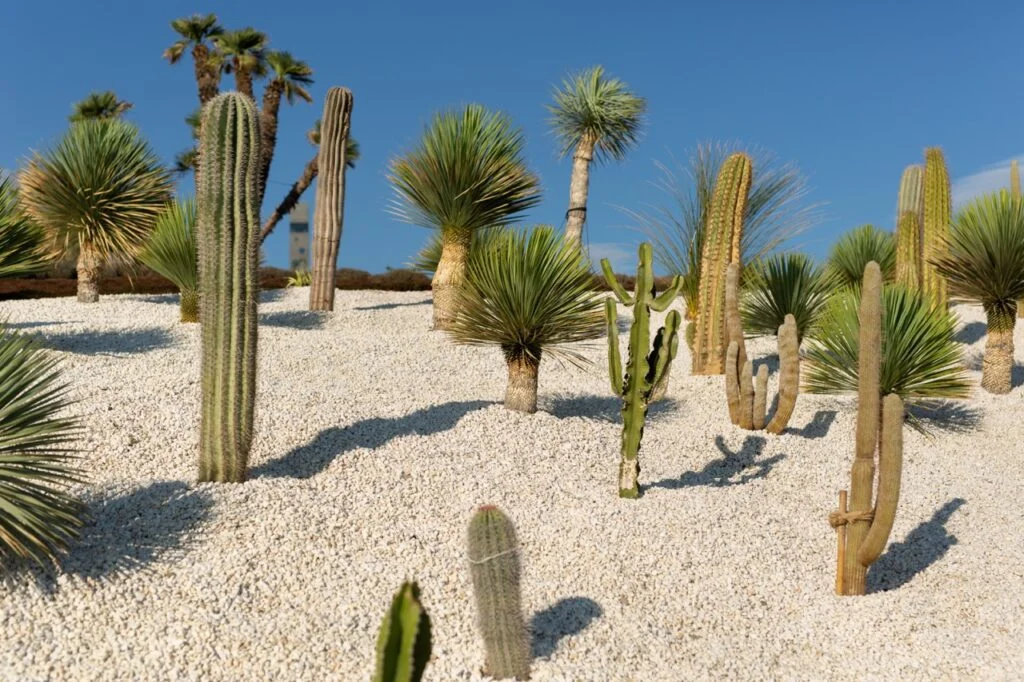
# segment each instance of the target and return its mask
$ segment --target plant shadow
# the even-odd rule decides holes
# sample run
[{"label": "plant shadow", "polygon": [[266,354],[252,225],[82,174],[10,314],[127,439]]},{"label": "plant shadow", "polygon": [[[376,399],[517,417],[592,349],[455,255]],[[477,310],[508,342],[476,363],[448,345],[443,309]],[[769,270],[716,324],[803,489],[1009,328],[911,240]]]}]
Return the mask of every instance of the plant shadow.
[{"label": "plant shadow", "polygon": [[[556,395],[545,398],[543,410],[560,419],[579,417],[601,421],[616,423],[621,421],[622,399],[616,396],[578,395]],[[682,403],[673,398],[666,397],[649,405],[647,421],[655,421],[677,411]]]},{"label": "plant shadow", "polygon": [[800,429],[789,427],[783,433],[790,433],[806,439],[819,439],[825,437],[836,418],[837,414],[837,410],[818,410],[813,416],[810,422]]},{"label": "plant shadow", "polygon": [[333,460],[347,451],[360,448],[375,449],[381,447],[394,438],[413,434],[424,435],[433,435],[453,428],[461,418],[470,412],[494,404],[486,401],[467,401],[433,405],[400,417],[383,418],[375,417],[361,421],[346,427],[333,427],[323,430],[311,441],[294,449],[282,456],[254,467],[249,473],[252,478],[262,477],[308,479],[325,470]]},{"label": "plant shadow", "polygon": [[273,289],[262,289],[259,293],[259,303],[265,303],[275,302],[284,298],[288,290],[287,288],[275,288]]},{"label": "plant shadow", "polygon": [[954,333],[954,341],[970,346],[985,338],[987,331],[987,326],[985,322],[976,321],[967,324]]},{"label": "plant shadow", "polygon": [[880,557],[867,573],[867,586],[869,592],[887,591],[899,588],[942,558],[952,546],[958,543],[957,537],[949,533],[945,526],[953,513],[967,502],[962,498],[955,498],[947,502],[934,513],[931,519],[920,524],[907,535],[903,542],[890,544],[885,554]]},{"label": "plant shadow", "polygon": [[555,652],[561,640],[580,633],[604,613],[601,607],[595,600],[584,597],[573,597],[560,600],[542,611],[535,613],[531,620],[529,628],[532,634],[532,657],[537,658],[548,658]]},{"label": "plant shadow", "polygon": [[176,293],[170,293],[166,294],[154,294],[138,295],[136,299],[140,302],[159,304],[178,304],[180,300],[180,295]]},{"label": "plant shadow", "polygon": [[259,314],[259,325],[297,329],[320,329],[326,324],[327,316],[317,311],[279,311]]},{"label": "plant shadow", "polygon": [[114,355],[143,353],[170,346],[173,338],[166,329],[157,327],[140,329],[105,331],[90,331],[47,333],[39,331],[36,335],[41,345],[52,350],[87,355]]},{"label": "plant shadow", "polygon": [[66,324],[80,324],[82,321],[43,321],[7,322],[0,320],[0,329],[17,330],[48,326],[56,326]]},{"label": "plant shadow", "polygon": [[357,306],[353,308],[353,310],[360,311],[389,310],[404,307],[408,307],[425,305],[430,303],[430,299],[426,300],[413,302],[389,303],[385,303],[367,306]]},{"label": "plant shadow", "polygon": [[959,401],[944,400],[922,402],[905,406],[908,419],[918,422],[924,431],[939,430],[953,432],[972,432],[978,430],[984,413],[978,408]]},{"label": "plant shadow", "polygon": [[743,485],[754,480],[766,478],[776,464],[787,456],[781,453],[765,459],[759,460],[767,440],[761,436],[747,436],[738,452],[733,452],[725,445],[724,438],[720,435],[715,438],[715,445],[724,456],[720,459],[710,462],[699,472],[689,471],[684,473],[678,478],[665,479],[641,487],[645,489],[656,488],[677,489],[696,486],[727,487]]}]

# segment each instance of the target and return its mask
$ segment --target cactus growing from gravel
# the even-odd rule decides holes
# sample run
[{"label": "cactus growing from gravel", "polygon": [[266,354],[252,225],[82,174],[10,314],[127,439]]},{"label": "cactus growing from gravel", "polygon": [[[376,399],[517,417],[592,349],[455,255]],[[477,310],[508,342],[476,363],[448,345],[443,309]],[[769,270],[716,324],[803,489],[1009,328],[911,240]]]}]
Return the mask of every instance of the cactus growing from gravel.
[{"label": "cactus growing from gravel", "polygon": [[332,311],[334,302],[337,259],[342,229],[345,191],[346,150],[350,130],[353,101],[352,92],[345,88],[333,87],[328,90],[324,106],[318,156],[319,177],[317,187],[314,214],[311,284],[309,310]]},{"label": "cactus growing from gravel", "polygon": [[255,105],[248,97],[233,92],[220,95],[204,106],[202,130],[203,170],[200,176],[197,232],[198,236],[201,338],[202,353],[201,368],[202,401],[199,481],[238,482],[245,481],[252,436],[256,376],[259,216],[257,203],[260,141]]},{"label": "cactus growing from gravel", "polygon": [[921,269],[923,265],[922,256],[921,227],[923,212],[923,168],[919,165],[911,165],[904,170],[900,184],[896,220],[897,244],[896,263],[896,281],[910,288],[917,289],[921,287]]},{"label": "cactus growing from gravel", "polygon": [[[673,309],[666,317],[665,326],[658,330],[649,353],[647,349],[650,342],[650,310],[664,312],[677,296],[682,284],[681,277],[674,277],[668,289],[656,296],[652,263],[652,247],[645,242],[638,247],[639,260],[633,295],[628,294],[615,278],[609,259],[601,259],[602,272],[616,298],[606,298],[605,305],[609,351],[609,372],[613,392],[622,398],[623,428],[619,477],[619,497],[637,498],[639,494],[638,478],[639,470],[638,453],[643,433],[646,415],[656,387],[667,380],[666,376],[678,345],[677,335],[681,319],[679,312]],[[630,331],[629,356],[624,380],[618,342],[616,299],[633,310],[633,320]]]},{"label": "cactus growing from gravel", "polygon": [[935,268],[932,263],[948,253],[945,242],[948,238],[952,212],[950,181],[948,172],[942,151],[938,148],[925,149],[926,160],[923,183],[924,198],[923,203],[922,250],[923,256],[921,270],[922,289],[934,304],[946,310],[948,304],[946,280]]},{"label": "cactus growing from gravel", "polygon": [[480,507],[471,520],[468,531],[468,555],[477,610],[478,623],[484,642],[486,660],[483,673],[498,679],[529,680],[531,657],[530,643],[522,613],[520,582],[521,568],[515,529],[510,519],[498,507],[486,505]]},{"label": "cactus growing from gravel", "polygon": [[419,586],[414,582],[405,582],[396,594],[380,628],[376,646],[376,668],[372,682],[420,682],[430,657],[432,643],[430,618],[419,600]]},{"label": "cactus growing from gravel", "polygon": [[723,374],[727,344],[724,324],[726,271],[729,263],[739,262],[744,217],[752,180],[752,165],[750,157],[743,153],[738,152],[731,155],[723,162],[715,184],[709,209],[700,267],[696,328],[693,349],[693,374]]},{"label": "cactus growing from gravel", "polygon": [[[860,328],[858,370],[858,408],[856,432],[856,455],[852,468],[848,510],[846,490],[840,493],[839,509],[829,515],[829,521],[838,533],[836,593],[843,595],[861,595],[865,593],[867,568],[881,555],[890,535],[898,501],[902,466],[902,433],[904,418],[904,404],[896,393],[880,397],[882,342],[882,278],[878,265],[872,261],[865,269],[860,306]],[[874,459],[877,448],[879,462],[877,495],[873,494],[875,471]]]}]

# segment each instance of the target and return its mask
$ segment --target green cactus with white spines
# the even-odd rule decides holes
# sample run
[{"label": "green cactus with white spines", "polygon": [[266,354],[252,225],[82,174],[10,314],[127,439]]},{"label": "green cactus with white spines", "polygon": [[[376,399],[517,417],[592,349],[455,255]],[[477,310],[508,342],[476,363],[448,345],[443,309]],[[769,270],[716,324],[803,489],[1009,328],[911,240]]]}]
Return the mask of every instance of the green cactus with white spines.
[{"label": "green cactus with white spines", "polygon": [[919,165],[911,165],[904,170],[900,185],[896,218],[897,254],[896,281],[915,290],[921,288],[921,271],[923,264],[922,255],[921,228],[923,213],[923,184],[924,168]]},{"label": "green cactus with white spines", "polygon": [[372,682],[420,682],[430,658],[432,642],[430,617],[419,601],[419,588],[415,582],[405,582],[396,594],[380,628],[376,648],[376,668]]},{"label": "green cactus with white spines", "polygon": [[639,470],[638,453],[643,433],[646,414],[656,388],[665,378],[678,345],[677,335],[681,320],[680,312],[673,310],[666,316],[665,326],[657,331],[650,352],[646,353],[650,340],[650,311],[665,311],[677,296],[682,285],[681,277],[674,277],[669,288],[657,297],[654,282],[651,244],[644,242],[639,247],[639,261],[634,292],[631,297],[615,279],[609,260],[602,258],[601,265],[603,273],[617,300],[624,305],[633,309],[626,373],[623,377],[618,341],[616,301],[611,298],[605,300],[605,310],[608,327],[609,367],[612,390],[623,399],[623,428],[619,477],[619,497],[637,498],[639,494],[638,478]]},{"label": "green cactus with white spines", "polygon": [[198,263],[202,354],[201,369],[202,400],[199,481],[242,482],[246,479],[253,427],[256,376],[259,221],[258,188],[260,139],[255,106],[248,97],[233,92],[220,95],[204,105],[202,131],[203,166],[198,197]]},{"label": "green cactus with white spines", "polygon": [[925,149],[926,160],[923,183],[924,198],[922,240],[922,260],[921,275],[922,289],[934,305],[946,309],[948,305],[948,298],[945,278],[937,271],[932,262],[948,253],[947,240],[952,213],[950,182],[949,176],[942,150],[938,147]]}]

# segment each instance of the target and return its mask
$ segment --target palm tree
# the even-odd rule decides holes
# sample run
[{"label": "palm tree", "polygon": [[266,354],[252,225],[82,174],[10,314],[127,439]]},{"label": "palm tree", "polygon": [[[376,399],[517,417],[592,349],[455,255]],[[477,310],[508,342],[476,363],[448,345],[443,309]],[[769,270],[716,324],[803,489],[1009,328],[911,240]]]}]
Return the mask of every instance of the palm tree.
[{"label": "palm tree", "polygon": [[464,284],[457,292],[459,314],[447,329],[449,336],[458,343],[501,347],[508,370],[505,403],[506,408],[528,413],[536,412],[538,371],[543,354],[547,353],[579,365],[587,363],[579,353],[562,347],[566,344],[602,337],[604,322],[601,297],[594,295],[590,266],[573,244],[568,243],[549,226],[537,226],[529,234],[508,230],[469,260]]},{"label": "palm tree", "polygon": [[44,270],[48,261],[44,248],[44,235],[41,229],[25,215],[19,203],[18,193],[11,179],[5,175],[0,175],[0,277],[16,277]]},{"label": "palm tree", "polygon": [[247,27],[239,30],[221,33],[213,39],[220,57],[224,59],[224,72],[235,76],[236,90],[254,100],[253,85],[253,78],[266,75],[267,66],[266,59],[266,47],[269,42],[267,35],[251,27]]},{"label": "palm tree", "polygon": [[132,108],[132,103],[118,99],[114,91],[109,90],[101,92],[92,92],[84,99],[75,104],[73,113],[69,117],[69,121],[73,123],[90,119],[119,117],[126,111]]},{"label": "palm tree", "polygon": [[135,255],[147,237],[170,195],[172,186],[170,174],[134,126],[119,119],[101,119],[74,124],[57,145],[44,154],[34,154],[20,174],[21,196],[26,213],[46,231],[54,254],[78,253],[78,300],[82,302],[98,301],[98,279],[102,260],[112,257]]},{"label": "palm tree", "polygon": [[461,111],[437,114],[418,147],[391,163],[389,178],[396,192],[394,215],[407,222],[440,230],[443,242],[442,255],[432,280],[433,298],[433,329],[448,329],[458,310],[457,294],[464,281],[470,243],[474,232],[479,229],[513,222],[541,200],[540,179],[525,166],[523,135],[504,114],[489,112],[475,103]]},{"label": "palm tree", "polygon": [[553,92],[554,104],[546,107],[551,115],[550,124],[561,145],[561,157],[573,151],[573,165],[570,186],[569,208],[566,215],[566,236],[570,242],[580,248],[588,198],[590,165],[592,161],[602,162],[609,159],[622,160],[628,150],[638,142],[646,101],[629,90],[628,85],[619,79],[606,77],[602,66],[596,66],[565,79],[561,89]]},{"label": "palm tree", "polygon": [[826,263],[826,268],[830,276],[835,277],[839,286],[859,287],[867,263],[873,261],[879,264],[884,282],[894,282],[896,271],[896,247],[893,234],[876,228],[872,225],[866,224],[844,233],[835,244]]},{"label": "palm tree", "polygon": [[178,287],[180,294],[180,321],[187,323],[199,322],[198,300],[197,245],[195,229],[196,221],[196,205],[194,200],[186,199],[169,203],[157,219],[153,230],[144,248],[139,255],[139,260],[145,265],[171,281]]},{"label": "palm tree", "polygon": [[275,52],[266,53],[266,63],[272,76],[264,91],[260,116],[261,150],[259,191],[260,203],[264,194],[276,145],[279,109],[282,95],[289,104],[293,104],[296,98],[312,103],[312,97],[304,86],[312,83],[312,69],[304,62],[297,60],[288,52]]},{"label": "palm tree", "polygon": [[200,107],[218,94],[221,70],[219,60],[211,58],[213,50],[212,40],[222,35],[225,31],[217,22],[216,14],[199,15],[195,14],[189,17],[176,19],[171,22],[171,28],[182,37],[164,51],[163,56],[172,64],[176,64],[190,47],[193,59],[195,78],[197,85]]},{"label": "palm tree", "polygon": [[796,319],[799,341],[805,336],[811,336],[829,298],[835,289],[834,283],[812,259],[801,253],[785,253],[752,262],[744,271],[744,295],[740,306],[743,325],[746,332],[755,335],[775,335],[789,313]]},{"label": "palm tree", "polygon": [[198,147],[200,136],[201,112],[201,108],[198,108],[183,119],[189,127],[193,143],[191,147],[177,154],[173,166],[174,171],[181,174],[191,171],[195,171],[198,167],[199,151]]},{"label": "palm tree", "polygon": [[1024,298],[1024,200],[1004,190],[975,199],[965,206],[955,217],[947,242],[948,251],[932,263],[946,280],[951,294],[981,304],[987,316],[987,334],[981,386],[990,392],[1000,394],[1008,393],[1012,387],[1012,369],[1014,365],[1014,347],[1013,334],[1016,318],[1018,299]]}]

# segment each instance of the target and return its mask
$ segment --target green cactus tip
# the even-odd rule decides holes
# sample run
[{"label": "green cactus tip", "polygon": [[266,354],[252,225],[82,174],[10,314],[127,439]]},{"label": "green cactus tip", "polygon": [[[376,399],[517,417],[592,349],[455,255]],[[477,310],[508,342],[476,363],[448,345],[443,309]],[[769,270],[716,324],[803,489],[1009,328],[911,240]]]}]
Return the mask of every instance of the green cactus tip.
[{"label": "green cactus tip", "polygon": [[429,616],[419,601],[419,588],[416,583],[407,581],[403,584],[394,597],[390,608],[381,625],[376,647],[376,670],[372,682],[418,682],[422,677],[431,655],[431,624]]}]

